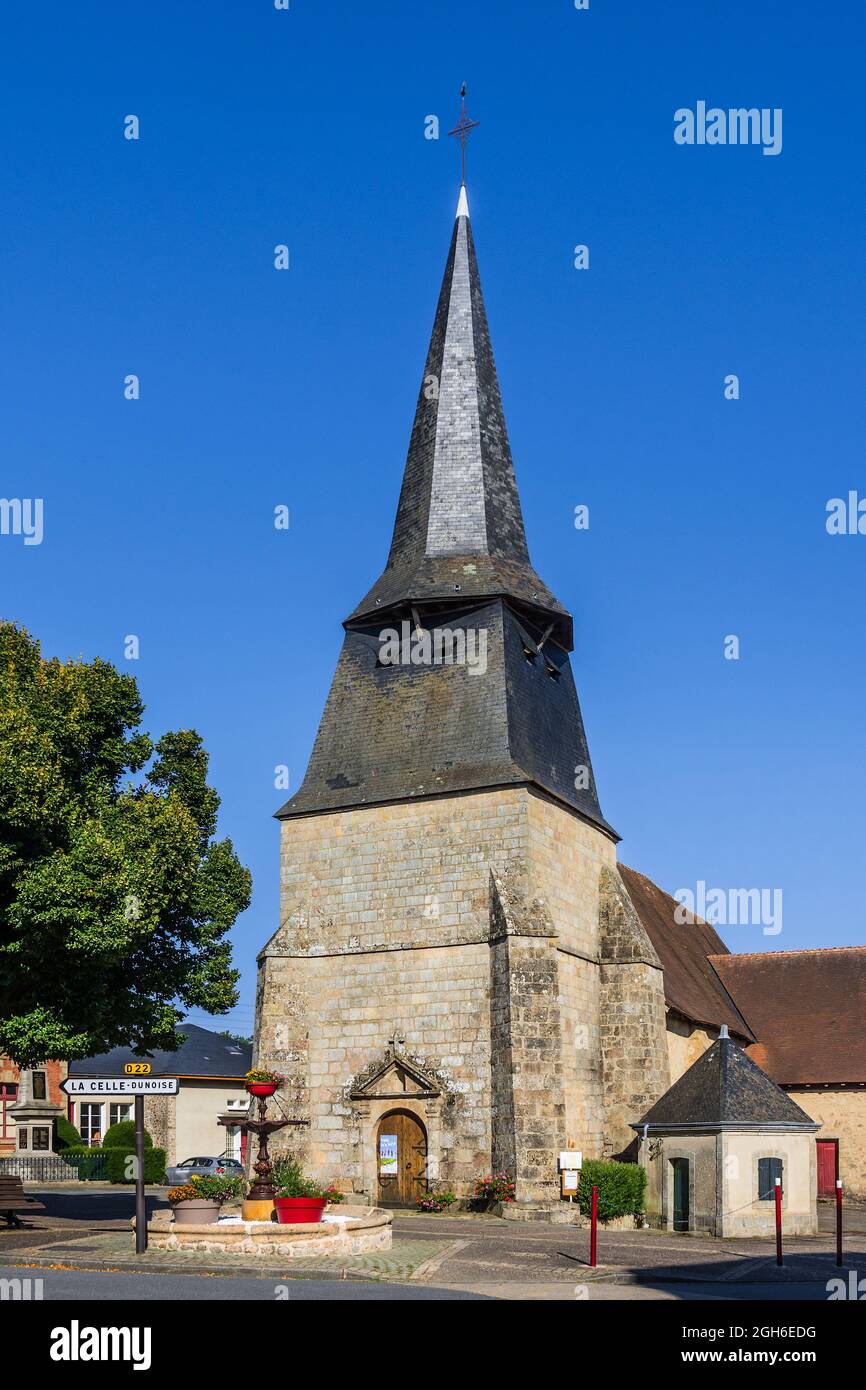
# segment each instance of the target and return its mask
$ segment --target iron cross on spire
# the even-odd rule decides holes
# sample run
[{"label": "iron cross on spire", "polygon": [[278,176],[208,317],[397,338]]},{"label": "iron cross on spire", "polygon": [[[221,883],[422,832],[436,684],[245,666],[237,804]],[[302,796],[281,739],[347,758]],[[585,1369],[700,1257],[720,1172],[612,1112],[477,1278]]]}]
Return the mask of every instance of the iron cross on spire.
[{"label": "iron cross on spire", "polygon": [[461,108],[460,119],[455,128],[449,131],[449,136],[455,136],[459,138],[461,147],[461,184],[465,184],[465,151],[466,141],[471,131],[480,123],[467,117],[465,109],[466,83],[464,82],[461,88]]}]

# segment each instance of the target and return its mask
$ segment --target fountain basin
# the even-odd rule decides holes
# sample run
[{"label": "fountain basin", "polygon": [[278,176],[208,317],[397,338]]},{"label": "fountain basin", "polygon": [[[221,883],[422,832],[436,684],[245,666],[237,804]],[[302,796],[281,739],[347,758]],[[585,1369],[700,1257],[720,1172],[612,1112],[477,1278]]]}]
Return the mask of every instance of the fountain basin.
[{"label": "fountain basin", "polygon": [[270,1221],[244,1220],[234,1212],[209,1225],[178,1224],[173,1221],[171,1211],[161,1210],[154,1213],[148,1225],[148,1244],[150,1249],[170,1252],[195,1250],[248,1257],[278,1255],[282,1258],[308,1258],[322,1255],[335,1256],[361,1254],[390,1249],[392,1242],[392,1213],[377,1208],[342,1205],[337,1209],[331,1209],[320,1223],[283,1225]]}]

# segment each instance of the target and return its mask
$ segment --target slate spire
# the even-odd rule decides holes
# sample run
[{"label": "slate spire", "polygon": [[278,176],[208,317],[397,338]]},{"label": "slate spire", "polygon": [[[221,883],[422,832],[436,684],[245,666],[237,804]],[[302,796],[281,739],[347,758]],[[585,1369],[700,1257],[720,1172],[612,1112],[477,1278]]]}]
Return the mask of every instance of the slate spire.
[{"label": "slate spire", "polygon": [[461,186],[456,218],[418,398],[389,556],[384,573],[351,615],[350,622],[407,602],[418,604],[463,601],[468,596],[504,595],[553,625],[556,639],[569,651],[572,644],[571,617],[536,575],[530,561],[476,257],[465,186]]},{"label": "slate spire", "polygon": [[541,581],[530,562],[473,243],[466,190],[462,188],[416,409],[389,556],[383,575],[344,623],[345,639],[304,782],[277,815],[285,817],[511,785],[531,784],[572,808],[614,840],[618,838],[601,813],[568,652],[572,646],[572,619]]}]

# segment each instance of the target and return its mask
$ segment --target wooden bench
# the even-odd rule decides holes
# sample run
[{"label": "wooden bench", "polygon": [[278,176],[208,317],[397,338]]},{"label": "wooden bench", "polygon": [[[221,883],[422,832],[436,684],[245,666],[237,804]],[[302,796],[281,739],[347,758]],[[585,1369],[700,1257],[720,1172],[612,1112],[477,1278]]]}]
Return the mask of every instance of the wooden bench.
[{"label": "wooden bench", "polygon": [[46,1210],[44,1204],[25,1194],[21,1177],[6,1176],[0,1175],[0,1216],[5,1217],[8,1225],[20,1227],[22,1223],[16,1213],[20,1211],[33,1212]]}]

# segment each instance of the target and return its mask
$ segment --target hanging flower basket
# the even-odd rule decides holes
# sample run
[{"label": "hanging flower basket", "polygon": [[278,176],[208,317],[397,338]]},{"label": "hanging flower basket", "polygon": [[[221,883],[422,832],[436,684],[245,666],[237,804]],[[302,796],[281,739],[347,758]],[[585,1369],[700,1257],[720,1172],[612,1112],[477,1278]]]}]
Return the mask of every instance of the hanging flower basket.
[{"label": "hanging flower basket", "polygon": [[278,1074],[264,1069],[252,1069],[245,1076],[245,1088],[249,1094],[258,1097],[271,1097],[279,1088],[284,1078]]}]

